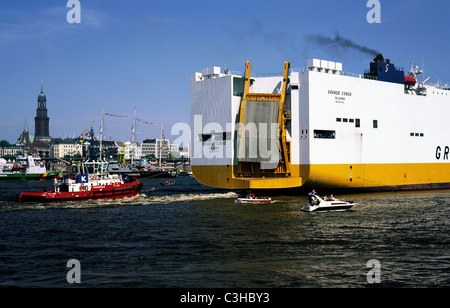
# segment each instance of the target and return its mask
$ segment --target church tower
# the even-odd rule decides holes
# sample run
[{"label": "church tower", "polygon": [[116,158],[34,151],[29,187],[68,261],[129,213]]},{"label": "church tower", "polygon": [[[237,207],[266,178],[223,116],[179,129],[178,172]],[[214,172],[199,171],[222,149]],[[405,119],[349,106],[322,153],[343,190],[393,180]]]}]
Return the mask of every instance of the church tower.
[{"label": "church tower", "polygon": [[49,128],[49,118],[47,114],[46,101],[46,96],[43,91],[43,86],[41,83],[41,90],[37,100],[38,104],[37,111],[36,109],[35,126],[35,138],[38,139],[50,139]]}]

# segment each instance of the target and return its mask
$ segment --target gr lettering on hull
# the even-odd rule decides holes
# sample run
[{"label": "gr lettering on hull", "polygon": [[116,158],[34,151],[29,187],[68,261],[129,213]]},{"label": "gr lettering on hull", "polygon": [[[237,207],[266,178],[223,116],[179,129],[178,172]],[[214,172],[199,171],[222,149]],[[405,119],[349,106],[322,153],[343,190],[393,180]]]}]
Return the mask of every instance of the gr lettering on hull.
[{"label": "gr lettering on hull", "polygon": [[443,151],[439,145],[436,149],[436,159],[439,160],[449,160],[449,156],[450,148],[449,146],[445,146]]}]

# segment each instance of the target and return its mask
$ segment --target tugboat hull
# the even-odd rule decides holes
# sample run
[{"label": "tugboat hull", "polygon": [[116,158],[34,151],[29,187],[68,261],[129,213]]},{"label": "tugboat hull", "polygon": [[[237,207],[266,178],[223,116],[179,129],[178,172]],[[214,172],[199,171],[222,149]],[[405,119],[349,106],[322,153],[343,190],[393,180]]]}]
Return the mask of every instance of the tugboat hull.
[{"label": "tugboat hull", "polygon": [[71,192],[40,191],[32,192],[23,192],[17,196],[17,202],[37,202],[41,203],[56,202],[81,201],[104,199],[116,199],[136,196],[142,188],[143,184],[137,181],[133,181],[135,182],[129,183],[100,186],[94,186],[89,190],[83,191],[83,190]]}]

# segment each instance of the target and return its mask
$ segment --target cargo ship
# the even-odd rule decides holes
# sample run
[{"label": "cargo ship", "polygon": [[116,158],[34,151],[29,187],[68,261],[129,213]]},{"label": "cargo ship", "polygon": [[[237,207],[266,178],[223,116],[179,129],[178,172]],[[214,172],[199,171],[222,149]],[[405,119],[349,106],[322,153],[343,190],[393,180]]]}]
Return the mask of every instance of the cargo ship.
[{"label": "cargo ship", "polygon": [[245,73],[223,71],[218,67],[210,67],[191,75],[190,83],[192,151],[191,167],[194,177],[200,182],[209,186],[231,189],[267,189],[330,188],[378,191],[385,190],[412,190],[450,188],[450,120],[450,85],[430,84],[427,80],[418,82],[421,72],[411,61],[411,70],[407,72],[379,54],[371,62],[368,70],[360,74],[345,73],[342,63],[317,59],[307,60],[306,67],[292,70],[290,62],[285,62],[282,74],[270,75],[255,75],[251,73],[252,62],[245,62]]}]

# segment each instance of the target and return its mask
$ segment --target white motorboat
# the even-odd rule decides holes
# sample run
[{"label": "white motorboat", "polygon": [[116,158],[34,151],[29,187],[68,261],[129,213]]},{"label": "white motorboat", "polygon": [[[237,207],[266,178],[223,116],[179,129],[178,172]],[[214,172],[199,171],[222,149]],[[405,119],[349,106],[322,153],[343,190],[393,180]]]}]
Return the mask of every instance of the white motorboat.
[{"label": "white motorboat", "polygon": [[238,203],[257,204],[267,204],[272,203],[272,199],[270,198],[256,198],[255,194],[254,194],[251,192],[249,192],[245,198],[237,198],[234,202],[234,203]]},{"label": "white motorboat", "polygon": [[272,199],[270,198],[256,198],[256,197],[253,193],[249,192],[245,198],[237,198],[235,201],[235,203],[252,204],[268,204],[272,203]]},{"label": "white motorboat", "polygon": [[273,202],[271,198],[264,198],[260,199],[252,198],[237,198],[235,201],[235,203],[248,204],[269,204]]},{"label": "white motorboat", "polygon": [[324,200],[320,196],[316,195],[309,195],[309,202],[301,210],[306,212],[327,211],[346,211],[352,208],[356,204],[353,200],[349,200],[343,201],[337,199],[329,200],[330,199]]}]

